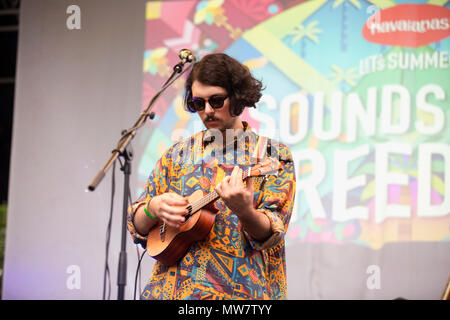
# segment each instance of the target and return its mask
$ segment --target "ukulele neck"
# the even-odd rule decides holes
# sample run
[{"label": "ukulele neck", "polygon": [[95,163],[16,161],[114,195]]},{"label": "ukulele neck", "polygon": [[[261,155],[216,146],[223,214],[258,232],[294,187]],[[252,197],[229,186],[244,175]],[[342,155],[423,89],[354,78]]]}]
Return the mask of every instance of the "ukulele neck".
[{"label": "ukulele neck", "polygon": [[[200,199],[187,206],[188,211],[190,212],[185,216],[186,219],[193,215],[193,214],[209,204],[215,201],[220,197],[214,189],[213,191],[209,193]],[[242,172],[242,180],[244,180],[250,176],[250,168]]]}]

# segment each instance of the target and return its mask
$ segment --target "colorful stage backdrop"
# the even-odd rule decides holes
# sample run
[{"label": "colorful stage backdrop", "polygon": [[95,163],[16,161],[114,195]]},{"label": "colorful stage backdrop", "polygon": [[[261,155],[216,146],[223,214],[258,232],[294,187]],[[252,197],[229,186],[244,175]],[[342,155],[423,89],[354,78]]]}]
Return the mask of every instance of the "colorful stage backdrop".
[{"label": "colorful stage backdrop", "polygon": [[[447,0],[414,1],[390,0],[258,0],[193,1],[103,0],[21,0],[18,60],[2,299],[101,299],[105,261],[105,235],[110,208],[111,170],[95,192],[85,192],[86,187],[109,157],[122,130],[130,127],[178,62],[177,54],[182,47],[192,50],[198,59],[211,52],[225,52],[246,64],[265,85],[264,94],[256,109],[246,110],[243,116],[259,134],[270,136],[288,145],[294,156],[297,178],[296,205],[286,237],[288,298],[296,299],[439,299],[450,272],[450,4]],[[204,128],[197,115],[185,112],[182,103],[184,78],[180,77],[163,95],[154,109],[157,118],[143,127],[133,141],[134,155],[131,180],[132,199],[136,199],[156,161],[167,148],[180,139]],[[117,169],[109,263],[112,300],[117,296],[116,280],[120,241],[123,178]],[[133,299],[138,250],[127,234],[128,267],[126,297]],[[148,279],[154,263],[147,255],[142,264],[141,289]],[[80,19],[78,25],[73,19],[77,11]]]},{"label": "colorful stage backdrop", "polygon": [[[287,243],[322,242],[337,244],[351,243],[375,249],[392,242],[449,241],[450,185],[450,68],[450,7],[446,1],[363,1],[359,0],[273,1],[214,0],[210,1],[151,1],[146,4],[146,37],[143,70],[143,108],[178,61],[177,52],[183,48],[190,48],[198,59],[209,53],[223,51],[243,62],[267,87],[256,109],[246,110],[244,117],[258,133],[278,139],[289,146],[293,154],[297,171],[296,205],[287,236]],[[139,165],[139,181],[142,188],[151,169],[163,152],[179,138],[188,136],[202,128],[198,117],[183,111],[182,99],[184,79],[180,79],[156,107],[156,125],[151,138],[145,142],[145,155]]]}]

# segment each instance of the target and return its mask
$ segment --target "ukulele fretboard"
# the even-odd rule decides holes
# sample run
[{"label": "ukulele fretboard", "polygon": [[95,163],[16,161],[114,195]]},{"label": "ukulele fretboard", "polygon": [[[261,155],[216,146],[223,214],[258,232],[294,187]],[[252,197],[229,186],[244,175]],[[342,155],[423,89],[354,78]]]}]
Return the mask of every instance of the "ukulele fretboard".
[{"label": "ukulele fretboard", "polygon": [[[195,213],[207,205],[216,200],[220,197],[214,189],[213,191],[209,193],[200,199],[191,204],[186,207],[189,211],[189,213],[185,216],[186,220]],[[243,171],[242,175],[242,179],[245,180],[246,178],[250,176],[250,169],[248,170]]]}]

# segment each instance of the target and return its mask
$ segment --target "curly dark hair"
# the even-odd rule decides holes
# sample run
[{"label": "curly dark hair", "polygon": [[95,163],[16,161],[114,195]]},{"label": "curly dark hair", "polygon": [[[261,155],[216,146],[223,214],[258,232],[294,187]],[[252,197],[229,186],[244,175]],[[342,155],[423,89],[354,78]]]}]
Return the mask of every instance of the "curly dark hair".
[{"label": "curly dark hair", "polygon": [[230,115],[237,116],[241,114],[245,107],[254,107],[261,97],[261,92],[264,88],[262,82],[254,78],[251,74],[248,68],[235,59],[223,53],[214,53],[205,56],[198,62],[194,64],[185,84],[185,88],[184,103],[186,110],[195,113],[196,111],[189,106],[188,102],[192,97],[192,83],[196,80],[205,85],[217,86],[225,89],[230,97]]}]

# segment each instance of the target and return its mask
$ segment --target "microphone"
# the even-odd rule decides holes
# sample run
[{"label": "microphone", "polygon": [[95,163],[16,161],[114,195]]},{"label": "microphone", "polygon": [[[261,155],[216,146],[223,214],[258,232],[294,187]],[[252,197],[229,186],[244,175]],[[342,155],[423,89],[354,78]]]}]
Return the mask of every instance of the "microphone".
[{"label": "microphone", "polygon": [[183,61],[183,63],[195,61],[195,58],[191,51],[188,49],[183,49],[181,50],[180,51],[178,57]]}]

